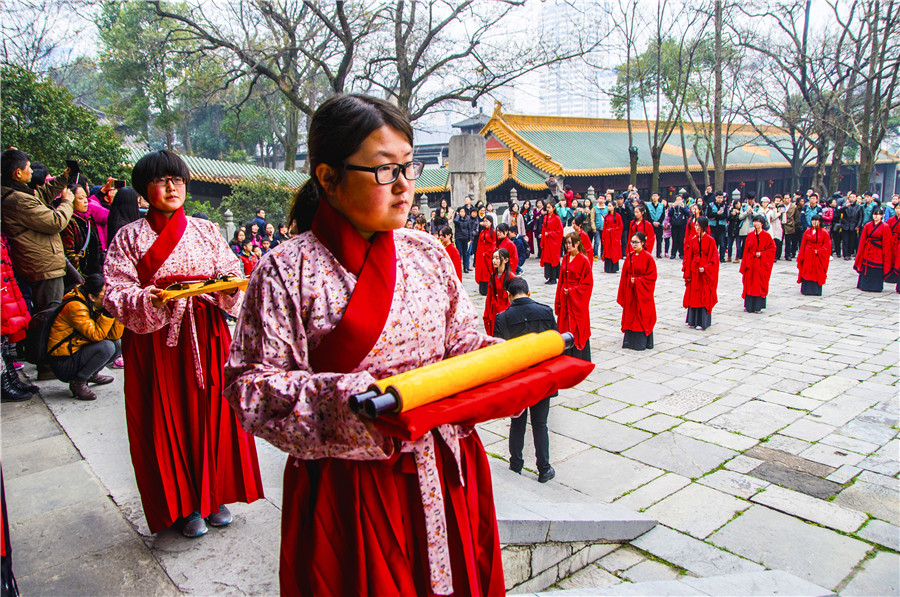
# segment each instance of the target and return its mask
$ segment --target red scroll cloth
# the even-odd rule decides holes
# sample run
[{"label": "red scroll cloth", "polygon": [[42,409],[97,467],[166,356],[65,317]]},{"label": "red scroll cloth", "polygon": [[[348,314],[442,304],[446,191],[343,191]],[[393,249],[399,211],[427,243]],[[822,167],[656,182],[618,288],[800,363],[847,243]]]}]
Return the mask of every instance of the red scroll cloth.
[{"label": "red scroll cloth", "polygon": [[539,364],[505,378],[402,413],[392,413],[380,416],[374,424],[386,434],[413,442],[432,429],[442,424],[473,425],[486,421],[514,416],[543,399],[563,389],[573,387],[585,379],[594,368],[594,364],[573,357],[562,355]]}]

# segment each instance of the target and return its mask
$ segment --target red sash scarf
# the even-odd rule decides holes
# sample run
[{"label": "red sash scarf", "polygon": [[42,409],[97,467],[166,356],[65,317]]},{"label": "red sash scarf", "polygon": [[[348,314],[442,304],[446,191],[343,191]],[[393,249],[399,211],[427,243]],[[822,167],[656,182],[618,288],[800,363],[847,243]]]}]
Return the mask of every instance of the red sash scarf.
[{"label": "red sash scarf", "polygon": [[349,373],[355,370],[377,342],[385,326],[392,302],[396,280],[396,256],[392,231],[375,233],[371,242],[365,240],[343,215],[334,210],[326,201],[321,201],[312,222],[312,231],[318,239],[334,256],[345,269],[357,276],[357,283],[342,317],[335,328],[310,352],[309,362],[315,372]]},{"label": "red sash scarf", "polygon": [[159,236],[138,262],[136,268],[141,285],[146,286],[180,241],[187,227],[187,218],[182,207],[175,211],[169,219],[161,212],[150,206],[146,218],[151,227]]}]

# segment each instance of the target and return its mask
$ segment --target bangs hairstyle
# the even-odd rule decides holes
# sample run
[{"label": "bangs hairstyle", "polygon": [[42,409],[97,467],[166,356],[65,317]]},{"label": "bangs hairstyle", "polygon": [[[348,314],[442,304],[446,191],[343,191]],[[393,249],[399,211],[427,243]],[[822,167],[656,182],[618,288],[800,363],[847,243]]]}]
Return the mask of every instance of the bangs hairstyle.
[{"label": "bangs hairstyle", "polygon": [[413,146],[413,130],[407,117],[395,106],[383,100],[360,94],[338,94],[325,101],[316,111],[311,121],[307,140],[310,178],[296,193],[289,218],[299,232],[309,231],[319,202],[326,196],[324,187],[315,174],[318,164],[326,164],[337,170],[337,183],[343,178],[345,161],[356,152],[367,137],[373,132],[386,125],[400,132]]},{"label": "bangs hairstyle", "polygon": [[585,252],[581,239],[580,234],[573,231],[565,235],[564,240],[569,240],[573,246],[580,252]]},{"label": "bangs hairstyle", "polygon": [[132,172],[132,186],[141,196],[148,198],[148,187],[154,178],[168,176],[176,176],[184,178],[186,187],[190,181],[190,171],[184,160],[176,153],[166,150],[162,150],[145,154],[135,165]]}]

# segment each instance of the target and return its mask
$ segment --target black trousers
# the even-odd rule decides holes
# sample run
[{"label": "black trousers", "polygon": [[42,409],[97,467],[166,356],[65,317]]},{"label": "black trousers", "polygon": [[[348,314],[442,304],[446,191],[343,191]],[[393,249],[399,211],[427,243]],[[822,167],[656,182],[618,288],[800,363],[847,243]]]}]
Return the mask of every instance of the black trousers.
[{"label": "black trousers", "polygon": [[47,308],[53,303],[60,303],[64,295],[64,277],[59,277],[42,280],[31,284],[34,312],[36,313]]},{"label": "black trousers", "polygon": [[550,468],[549,454],[548,417],[551,397],[550,395],[525,411],[519,417],[511,418],[509,439],[510,461],[510,467],[516,470],[520,470],[524,464],[523,455],[522,456],[528,414],[530,410],[533,439],[535,448],[537,469],[540,474]]},{"label": "black trousers", "polygon": [[663,229],[661,224],[659,227],[654,227],[656,251],[656,259],[660,258],[662,254],[663,244]]},{"label": "black trousers", "polygon": [[727,228],[723,225],[721,226],[718,225],[714,226],[710,226],[709,231],[714,240],[715,241],[719,251],[720,262],[725,260],[726,256],[726,243],[725,241]]},{"label": "black trousers", "polygon": [[684,244],[685,226],[674,226],[671,228],[672,248],[670,255],[673,259],[677,255],[682,258],[684,257],[684,251],[683,246]]},{"label": "black trousers", "polygon": [[64,382],[79,381],[86,381],[121,355],[121,340],[103,340],[99,342],[86,345],[69,357],[51,357],[50,362],[51,368],[59,380]]},{"label": "black trousers", "polygon": [[792,259],[797,255],[801,238],[801,232],[795,232],[790,234],[786,234],[785,258]]},{"label": "black trousers", "polygon": [[841,232],[839,228],[834,227],[831,232],[832,248],[833,252],[837,257],[841,257],[842,253],[841,252]]},{"label": "black trousers", "polygon": [[774,240],[776,247],[776,254],[775,259],[776,261],[781,259],[782,254],[783,240],[781,239],[774,239]]},{"label": "black trousers", "polygon": [[854,228],[850,230],[841,230],[841,246],[843,257],[850,257],[854,255],[858,244],[858,239],[857,232]]}]

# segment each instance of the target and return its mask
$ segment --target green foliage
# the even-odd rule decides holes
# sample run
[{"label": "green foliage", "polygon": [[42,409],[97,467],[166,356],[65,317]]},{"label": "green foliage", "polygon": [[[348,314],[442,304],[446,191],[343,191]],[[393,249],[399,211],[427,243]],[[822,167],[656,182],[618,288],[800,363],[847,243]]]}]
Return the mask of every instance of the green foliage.
[{"label": "green foliage", "polygon": [[65,167],[65,159],[77,159],[81,165],[81,172],[92,182],[104,181],[108,177],[125,178],[127,171],[123,164],[126,158],[120,140],[112,127],[100,124],[95,113],[87,108],[74,104],[72,94],[48,79],[39,77],[21,68],[3,65],[0,74],[0,86],[3,90],[2,105],[0,112],[0,128],[3,132],[3,147],[14,146],[26,152],[35,160],[44,162],[52,174],[59,174]]},{"label": "green foliage", "polygon": [[186,215],[190,216],[197,212],[201,212],[207,215],[211,221],[221,225],[224,223],[224,217],[220,211],[215,208],[207,201],[195,200],[188,195],[183,205],[184,209]]},{"label": "green foliage", "polygon": [[227,210],[231,210],[236,225],[242,225],[254,218],[257,210],[261,208],[265,210],[267,222],[278,223],[287,221],[295,190],[267,177],[249,180],[233,185],[231,194],[223,199],[220,209],[223,214]]}]

